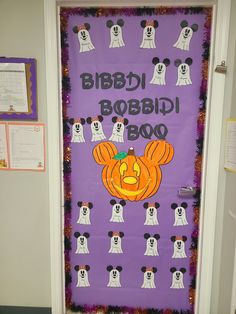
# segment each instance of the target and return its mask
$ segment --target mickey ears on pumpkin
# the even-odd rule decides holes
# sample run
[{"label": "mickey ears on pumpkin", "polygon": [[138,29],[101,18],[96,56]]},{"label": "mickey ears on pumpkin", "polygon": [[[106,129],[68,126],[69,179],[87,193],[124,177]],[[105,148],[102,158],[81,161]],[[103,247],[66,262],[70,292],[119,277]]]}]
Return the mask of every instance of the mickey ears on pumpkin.
[{"label": "mickey ears on pumpkin", "polygon": [[155,165],[160,165],[169,163],[172,159],[174,154],[174,151],[173,146],[165,141],[155,140],[153,140],[147,144],[145,149],[144,156]]},{"label": "mickey ears on pumpkin", "polygon": [[102,142],[95,146],[93,150],[93,156],[95,160],[98,164],[105,165],[118,153],[118,151],[115,145],[111,142]]}]

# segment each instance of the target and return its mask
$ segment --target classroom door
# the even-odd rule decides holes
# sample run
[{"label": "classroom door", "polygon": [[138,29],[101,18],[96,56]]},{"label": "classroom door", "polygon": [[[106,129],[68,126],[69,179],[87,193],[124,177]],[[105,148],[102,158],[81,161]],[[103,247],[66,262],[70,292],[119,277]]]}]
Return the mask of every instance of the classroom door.
[{"label": "classroom door", "polygon": [[61,8],[60,15],[61,36],[62,96],[64,136],[65,251],[66,307],[73,312],[94,313],[194,313],[197,260],[202,154],[206,105],[208,68],[212,8],[175,8],[160,8]]}]

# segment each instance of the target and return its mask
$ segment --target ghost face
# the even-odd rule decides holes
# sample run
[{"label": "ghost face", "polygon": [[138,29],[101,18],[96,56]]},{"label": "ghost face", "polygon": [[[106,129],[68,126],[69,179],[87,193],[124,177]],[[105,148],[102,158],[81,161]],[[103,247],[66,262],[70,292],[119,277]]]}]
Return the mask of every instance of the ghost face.
[{"label": "ghost face", "polygon": [[160,62],[161,63],[158,63],[155,67],[155,71],[157,75],[159,75],[163,74],[164,75],[166,71],[166,67],[165,64]]},{"label": "ghost face", "polygon": [[98,141],[102,140],[106,138],[103,132],[102,124],[103,118],[102,116],[98,116],[97,118],[93,119],[91,117],[87,118],[87,121],[90,125],[91,123],[92,140],[93,141]]},{"label": "ghost face", "polygon": [[[158,256],[159,254],[158,255],[157,244],[157,239],[153,237],[149,237],[148,239],[147,236],[151,236],[149,234],[145,234],[144,237],[146,238],[147,238],[146,245],[146,250],[144,254],[144,255],[149,256]],[[159,234],[158,237],[159,239]]]},{"label": "ghost face", "polygon": [[76,287],[86,287],[90,286],[89,280],[88,277],[88,270],[91,268],[87,265],[86,264],[86,268],[80,268],[79,266],[75,266],[75,270],[77,271],[77,283]]},{"label": "ghost face", "polygon": [[189,27],[184,27],[186,28],[183,28],[181,32],[181,36],[185,39],[190,38],[190,40],[193,34],[193,30]]},{"label": "ghost face", "polygon": [[72,133],[72,138],[71,142],[85,142],[83,131],[83,127],[81,123],[75,123],[73,124]]},{"label": "ghost face", "polygon": [[120,272],[116,269],[112,269],[109,273],[109,282],[107,286],[110,287],[121,287],[120,280]]},{"label": "ghost face", "polygon": [[184,63],[183,62],[180,66],[179,64],[178,71],[178,75],[181,76],[188,76],[189,74],[189,68],[188,64]]},{"label": "ghost face", "polygon": [[141,21],[141,26],[143,29],[143,34],[142,41],[140,47],[141,48],[145,48],[149,49],[152,48],[156,48],[155,39],[155,35],[156,29],[158,26],[158,21],[154,20],[155,21],[148,21],[145,20]]},{"label": "ghost face", "polygon": [[89,238],[89,234],[88,233],[84,233],[84,235],[79,235],[81,234],[77,232],[74,234],[77,239],[77,248],[75,253],[78,254],[88,254],[89,252],[88,247],[88,243],[87,238]]},{"label": "ghost face", "polygon": [[146,267],[142,267],[142,271],[144,272],[143,283],[141,287],[141,288],[145,288],[149,289],[156,288],[154,280],[154,273],[157,271],[155,267],[152,268],[152,270],[147,269]]},{"label": "ghost face", "polygon": [[124,133],[125,128],[123,123],[121,122],[117,122],[115,123],[114,124],[112,134],[110,138],[108,138],[112,141],[119,142],[124,142],[124,137],[123,139]]},{"label": "ghost face", "polygon": [[113,25],[111,28],[110,33],[111,31],[111,36],[114,36],[114,38],[117,38],[121,35],[122,31],[121,27],[118,25]]},{"label": "ghost face", "polygon": [[184,287],[183,279],[183,275],[186,271],[186,269],[185,268],[181,268],[179,271],[175,268],[171,268],[170,270],[172,273],[172,284],[170,288],[175,289],[183,289]]},{"label": "ghost face", "polygon": [[174,251],[172,257],[173,258],[185,258],[187,257],[185,251],[185,242],[187,239],[187,237],[182,237],[182,239],[175,239],[174,235],[172,238],[171,236],[171,239],[174,243]]},{"label": "ghost face", "polygon": [[158,225],[159,223],[158,224],[157,214],[157,210],[156,208],[152,206],[153,207],[148,207],[146,210],[146,219],[144,224],[147,225]]},{"label": "ghost face", "polygon": [[118,134],[123,134],[124,130],[124,124],[120,122],[116,122],[113,127],[113,131],[114,131]]},{"label": "ghost face", "polygon": [[174,222],[174,226],[178,226],[187,225],[188,223],[186,217],[186,209],[188,205],[185,202],[180,205],[182,206],[179,206],[175,203],[174,202],[171,206],[173,210],[174,208],[174,214],[175,218]]},{"label": "ghost face", "polygon": [[153,40],[155,35],[155,30],[153,26],[147,26],[145,27],[143,32],[145,37],[149,39]]},{"label": "ghost face", "polygon": [[88,30],[84,29],[83,29],[78,32],[78,37],[80,45],[80,52],[84,52],[89,51],[95,49],[91,41],[90,35]]},{"label": "ghost face", "polygon": [[112,222],[124,222],[123,215],[123,206],[120,204],[117,203],[113,205],[112,210],[112,216],[110,220]]},{"label": "ghost face", "polygon": [[82,206],[80,209],[79,219],[78,219],[77,223],[82,224],[91,224],[90,219],[90,211],[89,207],[85,206]]},{"label": "ghost face", "polygon": [[179,59],[175,60],[175,65],[178,69],[178,76],[177,80],[176,85],[177,86],[189,85],[192,84],[190,72],[190,66],[192,63],[192,58],[186,58],[185,62],[181,62],[181,60]]},{"label": "ghost face", "polygon": [[109,253],[123,253],[121,245],[121,240],[120,236],[112,236],[110,242],[110,248]]}]

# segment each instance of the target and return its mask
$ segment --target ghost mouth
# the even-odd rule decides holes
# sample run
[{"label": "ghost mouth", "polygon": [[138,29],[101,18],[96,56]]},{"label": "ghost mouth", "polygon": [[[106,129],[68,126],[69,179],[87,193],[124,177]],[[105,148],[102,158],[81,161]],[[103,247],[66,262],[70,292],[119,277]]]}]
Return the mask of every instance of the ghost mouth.
[{"label": "ghost mouth", "polygon": [[83,40],[85,41],[87,38],[87,36],[83,36],[82,39]]},{"label": "ghost mouth", "polygon": [[114,33],[113,31],[113,35],[117,37],[119,34],[120,33]]}]

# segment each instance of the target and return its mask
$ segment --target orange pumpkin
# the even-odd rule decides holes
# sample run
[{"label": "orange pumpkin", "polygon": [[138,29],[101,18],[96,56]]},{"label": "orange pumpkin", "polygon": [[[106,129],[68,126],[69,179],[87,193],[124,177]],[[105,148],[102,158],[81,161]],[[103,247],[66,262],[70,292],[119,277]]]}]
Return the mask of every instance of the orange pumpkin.
[{"label": "orange pumpkin", "polygon": [[160,185],[162,177],[160,166],[169,163],[172,159],[174,154],[174,150],[171,144],[170,144],[165,141],[155,140],[147,143],[143,156],[136,156],[133,148],[129,149],[128,153],[123,152],[119,153],[115,145],[111,142],[103,142],[96,145],[93,151],[93,155],[96,162],[101,165],[105,165],[102,171],[102,181],[109,193],[113,196],[123,199],[133,201],[140,201],[150,197],[156,193]]}]

